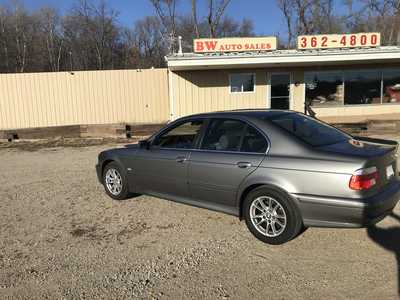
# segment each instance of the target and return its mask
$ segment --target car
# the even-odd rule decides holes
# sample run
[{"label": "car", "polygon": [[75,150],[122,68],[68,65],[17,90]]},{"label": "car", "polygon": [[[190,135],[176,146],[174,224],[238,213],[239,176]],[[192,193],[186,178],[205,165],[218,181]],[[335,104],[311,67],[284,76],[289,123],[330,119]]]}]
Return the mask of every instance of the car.
[{"label": "car", "polygon": [[319,120],[295,111],[277,110],[253,110],[249,109],[198,114],[181,118],[170,123],[149,138],[122,148],[103,151],[98,155],[97,173],[99,181],[104,185],[106,193],[113,199],[121,200],[136,195],[144,194],[229,214],[244,219],[250,232],[261,241],[275,245],[290,241],[309,227],[364,227],[379,221],[392,212],[400,197],[400,184],[396,162],[398,143],[394,141],[352,136]]}]

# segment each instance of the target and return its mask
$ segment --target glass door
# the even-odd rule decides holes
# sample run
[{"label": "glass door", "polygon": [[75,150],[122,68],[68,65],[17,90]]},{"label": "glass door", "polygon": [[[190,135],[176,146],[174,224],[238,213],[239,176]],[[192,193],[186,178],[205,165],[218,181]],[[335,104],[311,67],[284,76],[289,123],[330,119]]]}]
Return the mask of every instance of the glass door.
[{"label": "glass door", "polygon": [[275,109],[286,109],[284,110],[290,109],[290,73],[272,73],[270,77],[270,108]]}]

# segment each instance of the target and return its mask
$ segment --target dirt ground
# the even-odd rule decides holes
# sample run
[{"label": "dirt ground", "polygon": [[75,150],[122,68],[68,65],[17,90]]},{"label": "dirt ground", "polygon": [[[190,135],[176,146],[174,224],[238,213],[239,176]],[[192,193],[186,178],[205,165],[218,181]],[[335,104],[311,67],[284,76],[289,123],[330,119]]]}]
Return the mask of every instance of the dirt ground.
[{"label": "dirt ground", "polygon": [[[244,223],[231,216],[145,196],[119,202],[108,198],[97,180],[94,168],[98,152],[114,145],[97,145],[88,147],[72,148],[66,147],[50,148],[42,147],[29,151],[5,148],[0,150],[0,164],[2,172],[0,190],[0,299],[9,299],[229,299],[398,299],[398,281],[396,253],[400,256],[400,220],[388,216],[374,229],[325,229],[311,228],[294,240],[282,246],[269,246],[258,241],[249,232]],[[400,204],[394,211],[400,216]]]}]

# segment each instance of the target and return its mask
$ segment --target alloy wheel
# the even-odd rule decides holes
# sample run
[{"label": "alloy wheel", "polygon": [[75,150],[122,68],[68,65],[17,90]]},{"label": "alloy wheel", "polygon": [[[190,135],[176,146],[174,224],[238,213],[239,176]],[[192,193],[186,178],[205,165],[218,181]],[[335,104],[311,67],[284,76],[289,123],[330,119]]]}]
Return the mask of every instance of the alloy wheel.
[{"label": "alloy wheel", "polygon": [[271,197],[266,196],[262,196],[253,200],[250,207],[250,215],[251,221],[254,227],[262,234],[268,237],[276,237],[283,233],[285,229],[287,224],[287,220],[286,213],[282,205],[278,201]]},{"label": "alloy wheel", "polygon": [[106,186],[108,190],[112,195],[116,196],[120,194],[122,190],[123,185],[122,180],[122,178],[120,174],[116,169],[111,168],[109,169],[108,169],[105,176],[105,180]]}]

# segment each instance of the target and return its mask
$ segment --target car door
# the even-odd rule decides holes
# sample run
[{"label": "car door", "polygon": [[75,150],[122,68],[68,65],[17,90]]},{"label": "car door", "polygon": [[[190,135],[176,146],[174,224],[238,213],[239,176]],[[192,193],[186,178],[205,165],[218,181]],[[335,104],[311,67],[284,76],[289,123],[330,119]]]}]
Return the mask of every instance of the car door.
[{"label": "car door", "polygon": [[152,140],[149,149],[143,148],[139,149],[133,161],[133,183],[139,192],[169,198],[185,198],[189,197],[189,191],[187,181],[187,171],[190,152],[196,143],[198,137],[203,124],[203,120],[187,120],[174,125],[164,130]]},{"label": "car door", "polygon": [[202,139],[200,149],[196,150],[191,153],[188,173],[191,197],[197,201],[210,202],[220,205],[231,206],[235,205],[237,191],[241,182],[258,167],[265,156],[268,147],[268,143],[265,137],[257,130],[252,126],[240,120],[228,119],[211,119]]}]

